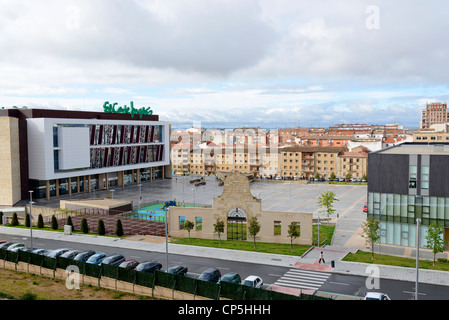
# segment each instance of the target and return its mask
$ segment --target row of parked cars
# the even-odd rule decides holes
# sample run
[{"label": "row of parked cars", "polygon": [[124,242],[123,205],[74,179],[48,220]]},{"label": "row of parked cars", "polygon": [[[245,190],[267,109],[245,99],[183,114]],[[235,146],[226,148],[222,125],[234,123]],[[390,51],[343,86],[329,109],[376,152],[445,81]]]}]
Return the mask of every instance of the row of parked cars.
[{"label": "row of parked cars", "polygon": [[[92,250],[83,251],[79,250],[71,250],[67,248],[61,248],[53,250],[41,249],[33,249],[29,248],[23,243],[16,243],[4,241],[0,241],[0,249],[5,249],[12,252],[16,252],[20,250],[42,255],[52,258],[61,257],[70,259],[76,261],[80,261],[91,264],[100,265],[105,264],[117,266],[123,268],[144,272],[154,272],[162,269],[162,264],[157,261],[148,261],[140,262],[134,259],[127,259],[121,254],[116,254],[108,255],[102,252],[98,253]],[[218,268],[209,268],[201,273],[197,279],[216,283],[223,282],[228,282],[235,283],[257,288],[261,287],[263,283],[262,279],[258,276],[251,275],[242,280],[239,274],[235,273],[227,273],[222,275]],[[168,268],[167,272],[171,274],[185,276],[189,269],[185,266],[176,265]]]}]

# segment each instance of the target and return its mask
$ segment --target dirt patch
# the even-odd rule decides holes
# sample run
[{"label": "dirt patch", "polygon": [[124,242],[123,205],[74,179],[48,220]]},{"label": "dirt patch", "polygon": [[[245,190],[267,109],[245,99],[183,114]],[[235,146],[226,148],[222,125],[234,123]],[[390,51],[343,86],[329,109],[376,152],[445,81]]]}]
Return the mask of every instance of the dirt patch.
[{"label": "dirt patch", "polygon": [[33,298],[39,300],[148,300],[152,298],[100,288],[95,286],[85,285],[80,285],[80,290],[74,289],[70,290],[66,288],[65,281],[22,272],[18,272],[4,269],[0,269],[0,298],[14,299]]}]

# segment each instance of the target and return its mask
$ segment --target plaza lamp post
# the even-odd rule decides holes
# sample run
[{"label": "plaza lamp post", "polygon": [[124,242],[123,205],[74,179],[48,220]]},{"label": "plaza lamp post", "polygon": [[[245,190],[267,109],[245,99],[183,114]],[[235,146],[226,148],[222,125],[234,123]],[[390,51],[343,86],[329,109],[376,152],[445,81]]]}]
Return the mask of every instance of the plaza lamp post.
[{"label": "plaza lamp post", "polygon": [[416,219],[417,224],[416,225],[416,274],[415,293],[415,300],[418,300],[418,294],[419,274],[419,254],[420,234],[420,227],[421,219],[417,218],[419,219]]},{"label": "plaza lamp post", "polygon": [[166,266],[168,272],[169,264],[168,247],[168,209],[169,208],[165,207],[165,228],[166,246]]},{"label": "plaza lamp post", "polygon": [[33,249],[33,245],[32,228],[32,196],[33,190],[31,190],[29,191],[30,195],[30,213],[29,211],[30,219],[30,248]]},{"label": "plaza lamp post", "polygon": [[142,188],[142,184],[140,184],[138,185],[139,189],[139,200],[138,213],[140,212],[141,206],[141,201],[142,197],[141,194]]}]

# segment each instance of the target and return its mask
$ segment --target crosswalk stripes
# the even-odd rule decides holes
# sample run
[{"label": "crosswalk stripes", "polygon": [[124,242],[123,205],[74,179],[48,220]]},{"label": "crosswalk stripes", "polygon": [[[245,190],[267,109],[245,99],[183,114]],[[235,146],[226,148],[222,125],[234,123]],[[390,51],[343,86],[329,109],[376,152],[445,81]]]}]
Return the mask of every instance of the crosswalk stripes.
[{"label": "crosswalk stripes", "polygon": [[318,290],[326,281],[331,274],[329,273],[317,271],[298,269],[290,269],[280,278],[274,283],[275,285],[294,288],[300,289],[311,290]]}]

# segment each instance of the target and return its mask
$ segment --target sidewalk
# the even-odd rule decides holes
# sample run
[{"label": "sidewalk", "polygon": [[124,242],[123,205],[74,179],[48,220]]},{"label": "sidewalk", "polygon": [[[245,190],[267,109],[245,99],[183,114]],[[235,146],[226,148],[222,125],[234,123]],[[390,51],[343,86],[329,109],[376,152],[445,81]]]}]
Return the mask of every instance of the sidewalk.
[{"label": "sidewalk", "polygon": [[[372,266],[379,267],[379,278],[416,282],[416,270],[412,268],[349,262],[341,261],[350,252],[356,252],[356,249],[333,246],[326,246],[322,248],[313,248],[302,257],[232,250],[173,244],[168,244],[169,254],[175,254],[197,256],[234,261],[243,261],[251,263],[324,271],[348,275],[368,276],[372,275]],[[41,238],[107,246],[165,253],[166,249],[165,238],[151,237],[147,239],[143,236],[137,236],[126,239],[77,234],[67,235],[60,232],[33,230],[33,238]],[[449,272],[419,269],[419,282],[424,283],[449,286]],[[0,233],[26,237],[30,236],[30,231],[26,229],[19,229],[0,226]],[[324,264],[318,264],[319,256],[322,250],[325,260]]]}]

